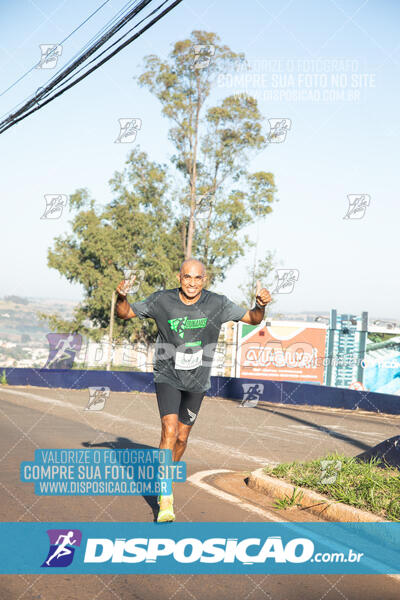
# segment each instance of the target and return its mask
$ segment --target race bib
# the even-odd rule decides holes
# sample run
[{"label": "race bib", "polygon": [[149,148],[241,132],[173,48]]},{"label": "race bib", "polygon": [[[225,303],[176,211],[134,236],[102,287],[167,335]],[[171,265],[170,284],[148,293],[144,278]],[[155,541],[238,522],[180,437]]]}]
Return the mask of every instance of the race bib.
[{"label": "race bib", "polygon": [[202,362],[203,349],[198,350],[200,351],[194,353],[176,352],[175,363],[175,369],[184,370],[191,370],[196,368],[200,366]]}]

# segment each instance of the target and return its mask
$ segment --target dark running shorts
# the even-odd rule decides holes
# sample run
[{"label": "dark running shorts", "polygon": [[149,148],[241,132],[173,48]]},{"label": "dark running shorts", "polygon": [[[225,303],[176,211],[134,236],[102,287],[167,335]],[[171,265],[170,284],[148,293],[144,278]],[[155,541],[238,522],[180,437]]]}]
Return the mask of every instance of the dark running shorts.
[{"label": "dark running shorts", "polygon": [[170,414],[177,414],[180,422],[187,425],[193,425],[195,421],[201,405],[205,392],[194,392],[179,390],[167,383],[155,383],[158,406],[161,417]]}]

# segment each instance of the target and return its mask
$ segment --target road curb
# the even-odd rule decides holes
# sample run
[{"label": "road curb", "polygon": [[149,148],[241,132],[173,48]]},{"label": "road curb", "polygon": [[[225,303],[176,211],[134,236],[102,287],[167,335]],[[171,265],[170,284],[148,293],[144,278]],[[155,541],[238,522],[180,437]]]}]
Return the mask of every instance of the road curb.
[{"label": "road curb", "polygon": [[286,496],[291,497],[295,488],[303,494],[297,504],[308,511],[328,521],[343,522],[387,522],[386,520],[370,512],[359,509],[336,501],[306,488],[299,487],[277,478],[265,474],[262,467],[250,473],[247,483],[251,488],[278,499],[284,499]]}]

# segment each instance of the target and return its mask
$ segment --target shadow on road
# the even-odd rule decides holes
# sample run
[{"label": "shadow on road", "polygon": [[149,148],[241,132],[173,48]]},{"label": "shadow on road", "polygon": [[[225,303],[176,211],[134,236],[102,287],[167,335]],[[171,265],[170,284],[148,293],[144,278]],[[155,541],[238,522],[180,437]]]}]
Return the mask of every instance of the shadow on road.
[{"label": "shadow on road", "polygon": [[[151,446],[135,442],[134,442],[128,438],[122,437],[118,437],[114,440],[110,441],[104,441],[96,443],[88,442],[82,442],[82,446],[86,448],[93,448],[97,447],[104,448],[108,448],[114,450],[137,449],[145,449],[158,450],[158,447]],[[156,521],[158,513],[158,506],[156,496],[141,496],[147,502],[151,509],[153,513],[154,521]]]},{"label": "shadow on road", "polygon": [[[276,414],[285,418],[285,419],[306,425],[311,428],[327,434],[331,437],[345,441],[350,443],[354,446],[364,450],[370,450],[373,446],[366,444],[355,438],[350,436],[333,430],[328,427],[314,423],[308,420],[292,415],[258,404],[257,406],[250,408],[253,409],[260,410],[264,412],[268,412],[272,414]],[[289,405],[287,409],[291,409]]]}]

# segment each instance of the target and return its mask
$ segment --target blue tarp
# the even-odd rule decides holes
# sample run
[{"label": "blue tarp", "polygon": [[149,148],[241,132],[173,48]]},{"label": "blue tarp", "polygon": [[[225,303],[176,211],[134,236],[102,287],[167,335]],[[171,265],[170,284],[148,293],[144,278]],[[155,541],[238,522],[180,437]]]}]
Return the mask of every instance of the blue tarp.
[{"label": "blue tarp", "polygon": [[394,395],[400,392],[400,371],[399,367],[400,363],[400,354],[393,356],[393,352],[390,355],[386,357],[382,355],[381,360],[384,365],[384,369],[380,364],[379,361],[372,365],[367,364],[364,370],[364,376],[363,383],[367,389],[382,393],[386,393]]}]

